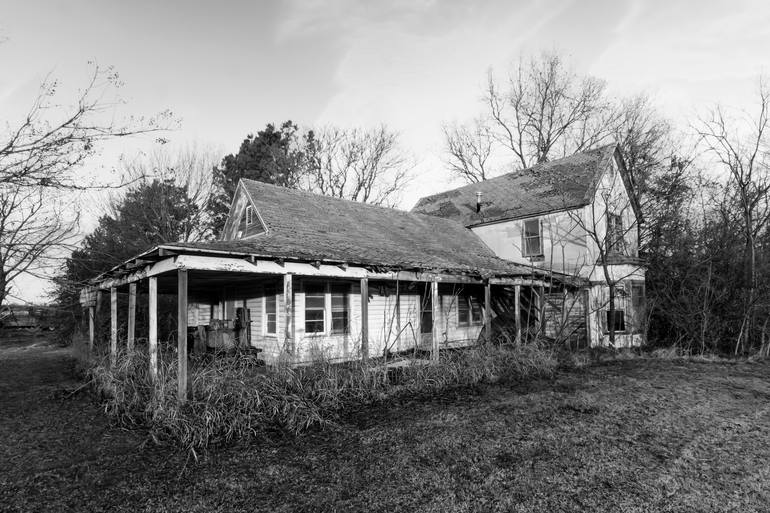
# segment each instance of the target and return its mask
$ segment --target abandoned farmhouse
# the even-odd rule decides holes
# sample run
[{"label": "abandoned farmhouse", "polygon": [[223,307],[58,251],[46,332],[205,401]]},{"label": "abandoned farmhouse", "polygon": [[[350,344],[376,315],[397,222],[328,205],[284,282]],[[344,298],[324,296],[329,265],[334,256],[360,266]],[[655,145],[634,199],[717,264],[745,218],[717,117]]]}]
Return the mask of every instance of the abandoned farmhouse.
[{"label": "abandoned farmhouse", "polygon": [[[148,336],[151,354],[157,346],[157,294],[178,295],[179,333],[189,333],[191,351],[253,346],[266,362],[304,363],[320,356],[333,360],[348,360],[421,349],[437,356],[441,349],[474,344],[481,339],[504,336],[518,340],[538,334],[578,345],[606,345],[612,328],[617,346],[639,345],[644,335],[644,268],[637,255],[640,216],[620,150],[613,144],[421,199],[411,212],[363,204],[247,180],[238,185],[221,241],[167,244],[155,247],[95,279],[81,294],[81,303],[90,310],[92,341],[95,304],[99,291],[111,291],[111,350],[117,346],[117,292],[129,292],[128,344],[133,346],[137,285],[149,294],[150,323]],[[614,311],[609,310],[609,283],[614,284]],[[179,343],[180,357],[187,353],[187,344]]]}]

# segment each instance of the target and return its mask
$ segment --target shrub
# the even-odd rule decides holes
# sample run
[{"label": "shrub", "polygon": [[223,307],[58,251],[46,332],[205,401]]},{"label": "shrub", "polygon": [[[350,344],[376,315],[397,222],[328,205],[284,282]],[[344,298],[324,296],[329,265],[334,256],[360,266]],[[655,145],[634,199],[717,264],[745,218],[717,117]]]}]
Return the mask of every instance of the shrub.
[{"label": "shrub", "polygon": [[195,452],[208,446],[245,438],[255,438],[276,431],[297,435],[309,429],[334,424],[347,409],[407,396],[436,394],[450,388],[551,375],[556,366],[555,357],[538,343],[519,345],[484,346],[443,352],[437,363],[416,359],[399,360],[397,367],[389,369],[380,362],[350,362],[338,364],[322,361],[306,366],[290,366],[283,364],[267,370],[256,357],[247,353],[225,356],[197,355],[191,359],[188,372],[189,400],[181,405],[177,402],[176,363],[174,354],[166,353],[159,360],[159,371],[155,386],[150,381],[147,355],[139,352],[119,354],[115,368],[109,368],[108,359],[103,358],[91,368],[90,377],[105,400],[105,411],[126,425],[146,425],[155,441],[174,443]]}]

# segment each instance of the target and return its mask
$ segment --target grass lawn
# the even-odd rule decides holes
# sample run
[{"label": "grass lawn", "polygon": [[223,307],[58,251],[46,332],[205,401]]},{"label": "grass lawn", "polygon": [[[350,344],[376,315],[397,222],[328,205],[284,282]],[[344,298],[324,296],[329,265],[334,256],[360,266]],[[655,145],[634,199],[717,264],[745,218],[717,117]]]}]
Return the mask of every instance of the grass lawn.
[{"label": "grass lawn", "polygon": [[299,439],[273,440],[215,450],[195,462],[182,453],[154,446],[141,432],[114,428],[88,393],[65,397],[62,390],[76,386],[66,351],[44,343],[5,339],[0,346],[0,511],[619,511],[770,511],[770,363],[703,363],[656,360],[620,361],[557,374],[553,380],[468,391],[430,401],[424,400],[355,412],[335,429],[311,433]]}]

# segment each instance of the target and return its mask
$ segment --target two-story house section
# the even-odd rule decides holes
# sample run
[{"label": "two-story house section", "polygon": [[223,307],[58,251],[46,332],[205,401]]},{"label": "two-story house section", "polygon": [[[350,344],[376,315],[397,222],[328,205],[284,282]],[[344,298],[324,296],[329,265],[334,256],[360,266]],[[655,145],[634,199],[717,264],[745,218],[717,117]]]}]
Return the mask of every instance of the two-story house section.
[{"label": "two-story house section", "polygon": [[[638,256],[640,213],[618,145],[613,144],[528,168],[424,198],[417,203],[412,211],[458,221],[471,230],[500,257],[516,263],[573,275],[584,280],[588,285],[583,298],[572,298],[583,304],[591,345],[607,345],[610,329],[614,328],[616,346],[639,345],[643,340],[645,319],[644,268]],[[614,309],[610,309],[610,287],[614,288]]]}]

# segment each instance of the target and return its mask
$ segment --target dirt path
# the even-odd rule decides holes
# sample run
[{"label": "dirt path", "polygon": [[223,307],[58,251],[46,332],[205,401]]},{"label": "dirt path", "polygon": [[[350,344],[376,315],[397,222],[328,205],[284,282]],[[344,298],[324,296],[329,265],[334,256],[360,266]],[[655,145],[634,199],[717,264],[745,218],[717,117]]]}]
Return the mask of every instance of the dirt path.
[{"label": "dirt path", "polygon": [[0,463],[0,511],[93,511],[110,510],[110,494],[100,495],[101,491],[145,466],[141,459],[151,457],[151,451],[139,451],[143,441],[140,435],[113,428],[89,394],[68,395],[78,384],[74,362],[68,350],[55,345],[44,337],[22,332],[4,333],[0,341]]}]

